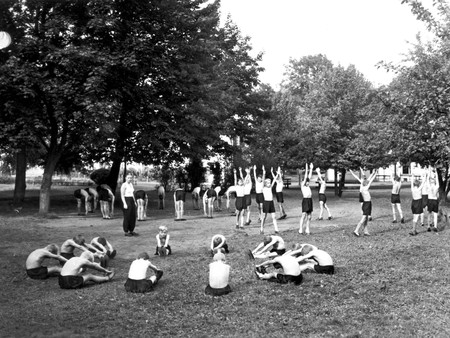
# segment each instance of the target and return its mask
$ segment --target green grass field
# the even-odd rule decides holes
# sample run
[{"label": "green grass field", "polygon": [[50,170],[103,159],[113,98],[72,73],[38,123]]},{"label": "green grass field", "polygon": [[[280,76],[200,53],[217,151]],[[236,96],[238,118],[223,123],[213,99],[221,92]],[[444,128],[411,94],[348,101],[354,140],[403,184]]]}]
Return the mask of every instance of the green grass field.
[{"label": "green grass field", "polygon": [[[217,212],[214,219],[204,218],[199,211],[193,210],[189,193],[186,202],[186,222],[174,222],[173,197],[168,193],[165,210],[158,210],[156,192],[151,186],[140,186],[151,193],[147,221],[137,223],[138,237],[123,237],[121,208],[117,207],[115,219],[103,220],[98,212],[87,217],[77,216],[72,192],[76,187],[55,187],[50,218],[38,218],[38,188],[29,190],[23,211],[18,215],[8,208],[8,199],[13,195],[10,186],[0,188],[0,266],[1,272],[0,333],[1,337],[213,337],[449,337],[450,331],[449,248],[449,231],[430,233],[421,227],[419,236],[408,236],[412,220],[409,189],[403,189],[401,195],[406,224],[391,224],[390,186],[373,190],[373,221],[369,223],[370,237],[355,238],[351,233],[361,216],[357,190],[347,190],[340,200],[328,189],[328,204],[333,214],[333,220],[318,221],[318,198],[314,190],[314,211],[310,237],[297,234],[300,212],[301,193],[297,187],[284,190],[288,219],[279,222],[280,232],[289,247],[296,242],[313,244],[330,253],[335,263],[337,273],[333,276],[306,273],[300,286],[278,284],[257,280],[253,272],[255,261],[250,261],[245,254],[247,248],[254,248],[262,239],[257,222],[256,206],[253,205],[252,223],[242,233],[234,230],[235,219],[230,212]],[[103,235],[118,249],[118,256],[111,263],[117,274],[111,282],[75,290],[60,290],[56,278],[40,281],[27,278],[24,266],[28,254],[33,250],[51,243],[59,244],[79,232],[89,240],[94,236]],[[211,261],[208,249],[210,238],[219,232],[227,237],[231,251],[226,260],[232,267],[230,284],[234,292],[222,297],[211,297],[204,294],[208,279],[208,265]],[[124,286],[131,260],[141,251],[148,251],[154,263],[165,272],[154,292],[142,295],[125,293]],[[152,256],[155,250],[157,229],[162,224],[169,226],[173,255],[166,257]],[[265,233],[274,233],[269,219]]]}]

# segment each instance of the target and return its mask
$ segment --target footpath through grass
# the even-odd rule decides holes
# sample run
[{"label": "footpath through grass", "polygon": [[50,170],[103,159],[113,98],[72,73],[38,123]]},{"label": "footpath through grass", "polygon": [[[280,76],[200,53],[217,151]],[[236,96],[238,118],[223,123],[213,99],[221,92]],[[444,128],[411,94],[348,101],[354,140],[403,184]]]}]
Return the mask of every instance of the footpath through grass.
[{"label": "footpath through grass", "polygon": [[[213,220],[202,217],[199,211],[193,210],[189,194],[186,203],[186,222],[174,222],[173,197],[168,193],[166,210],[156,210],[157,195],[151,191],[148,221],[138,223],[139,237],[124,237],[121,229],[122,219],[119,207],[113,220],[103,220],[98,212],[87,217],[77,217],[72,191],[62,187],[56,192],[57,199],[53,201],[52,218],[37,218],[37,200],[31,191],[27,206],[17,215],[9,210],[4,196],[12,192],[4,190],[0,198],[0,262],[1,300],[0,336],[5,337],[150,337],[155,336],[178,337],[277,337],[281,336],[306,337],[449,337],[450,332],[448,308],[450,303],[449,278],[449,232],[428,233],[422,227],[418,236],[408,236],[411,227],[410,190],[404,189],[401,195],[406,224],[391,224],[390,188],[373,190],[373,220],[369,225],[372,236],[357,238],[351,234],[361,216],[357,191],[344,191],[344,198],[338,199],[328,192],[328,204],[335,218],[318,222],[318,199],[315,191],[312,235],[308,237],[297,234],[301,195],[299,189],[285,189],[287,219],[279,222],[281,234],[289,246],[297,242],[309,242],[330,253],[336,264],[336,275],[330,276],[306,273],[301,286],[276,284],[257,280],[253,272],[254,263],[245,256],[246,249],[255,247],[262,239],[257,223],[256,208],[253,204],[252,224],[242,232],[235,232],[234,219],[230,212],[221,211]],[[61,290],[55,278],[42,281],[31,280],[26,275],[24,265],[27,255],[33,250],[51,243],[59,244],[78,233],[84,234],[87,239],[100,235],[105,236],[118,249],[118,256],[110,263],[117,273],[112,282],[76,290]],[[152,262],[165,271],[154,292],[143,295],[125,293],[124,286],[130,264],[138,252],[147,251],[153,256],[158,228],[162,223],[169,227],[174,255],[167,257],[152,256]],[[208,265],[211,261],[208,251],[210,239],[216,232],[227,236],[231,252],[226,258],[233,269],[230,284],[234,292],[226,296],[214,298],[203,294],[208,281]],[[274,233],[269,220],[266,233]]]}]

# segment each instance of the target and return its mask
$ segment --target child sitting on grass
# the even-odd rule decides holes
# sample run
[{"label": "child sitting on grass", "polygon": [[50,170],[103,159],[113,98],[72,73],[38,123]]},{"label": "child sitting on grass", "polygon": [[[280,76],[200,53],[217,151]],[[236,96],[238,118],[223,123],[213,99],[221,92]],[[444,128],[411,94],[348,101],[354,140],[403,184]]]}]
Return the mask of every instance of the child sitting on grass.
[{"label": "child sitting on grass", "polygon": [[[158,269],[157,267],[150,262],[150,258],[147,252],[143,252],[138,255],[136,260],[131,263],[127,279],[124,285],[127,292],[138,293],[144,293],[152,291],[154,287],[163,275],[163,271]],[[156,273],[152,277],[147,277],[148,268],[152,269]]]},{"label": "child sitting on grass", "polygon": [[[98,263],[94,263],[94,255],[88,251],[84,251],[80,257],[74,257],[67,261],[61,271],[59,278],[59,284],[62,289],[76,289],[85,286],[87,282],[101,283],[109,281],[113,278],[114,272],[101,267]],[[104,276],[99,276],[85,272],[88,267],[104,273]]]},{"label": "child sitting on grass", "polygon": [[[301,251],[300,256],[295,259],[300,265],[301,271],[310,270],[314,271],[321,274],[334,274],[334,266],[333,261],[330,255],[326,252],[318,249],[311,245],[307,244],[303,246]],[[299,263],[303,262],[303,264]]]},{"label": "child sitting on grass", "polygon": [[[272,260],[266,261],[257,266],[255,273],[258,279],[261,279],[282,284],[293,283],[296,285],[300,284],[302,282],[303,278],[300,267],[296,259],[293,256],[288,255],[284,256],[280,256],[276,257]],[[266,266],[273,265],[274,268],[283,270],[283,273],[273,272],[269,274],[266,270]]]},{"label": "child sitting on grass", "polygon": [[225,255],[221,252],[219,252],[214,255],[213,262],[209,266],[209,283],[205,290],[205,294],[213,296],[221,296],[227,294],[231,292],[231,288],[229,285],[230,265],[226,264]]},{"label": "child sitting on grass", "polygon": [[166,255],[170,255],[172,252],[171,248],[169,244],[170,235],[168,233],[168,228],[165,226],[160,226],[159,228],[159,232],[156,236],[157,244],[155,255],[165,256]]},{"label": "child sitting on grass", "polygon": [[61,273],[61,267],[57,266],[53,266],[49,267],[45,266],[42,266],[43,261],[48,258],[52,258],[58,260],[63,263],[67,262],[67,259],[58,254],[58,248],[55,244],[51,244],[43,248],[37,249],[30,253],[26,261],[26,271],[28,276],[33,279],[47,279],[48,277],[57,276]]},{"label": "child sitting on grass", "polygon": [[90,244],[93,249],[97,251],[97,253],[100,258],[100,265],[105,268],[107,267],[109,263],[109,259],[113,259],[116,255],[116,251],[110,243],[103,237],[96,237],[92,239]]},{"label": "child sitting on grass", "polygon": [[[84,235],[83,237],[80,233],[79,235],[75,236],[71,239],[67,239],[61,246],[60,251],[60,255],[68,260],[74,257],[75,257],[74,252],[75,248],[84,251],[88,251],[88,247],[86,245]],[[64,265],[65,262],[61,262],[61,265]]]},{"label": "child sitting on grass", "polygon": [[219,234],[217,234],[213,236],[211,240],[211,246],[210,244],[211,254],[213,255],[217,252],[221,251],[222,248],[225,253],[229,253],[228,246],[226,239],[223,235]]},{"label": "child sitting on grass", "polygon": [[263,242],[258,245],[254,250],[248,250],[248,255],[250,259],[260,258],[263,259],[277,256],[282,255],[286,252],[284,240],[279,236],[271,235],[273,236],[265,236]]}]

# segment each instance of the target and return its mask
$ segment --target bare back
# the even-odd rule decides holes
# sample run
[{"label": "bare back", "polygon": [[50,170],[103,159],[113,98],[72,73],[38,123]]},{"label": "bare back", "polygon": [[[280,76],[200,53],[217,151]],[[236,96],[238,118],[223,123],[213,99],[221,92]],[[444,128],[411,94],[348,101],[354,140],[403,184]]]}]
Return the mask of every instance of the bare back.
[{"label": "bare back", "polygon": [[91,262],[83,258],[79,257],[75,257],[68,260],[63,267],[61,271],[61,276],[69,276],[80,275],[82,271],[83,268],[92,264]]},{"label": "bare back", "polygon": [[34,251],[29,255],[26,261],[26,268],[29,269],[37,268],[41,266],[44,259],[48,258],[50,253],[49,252],[49,251],[43,248]]}]

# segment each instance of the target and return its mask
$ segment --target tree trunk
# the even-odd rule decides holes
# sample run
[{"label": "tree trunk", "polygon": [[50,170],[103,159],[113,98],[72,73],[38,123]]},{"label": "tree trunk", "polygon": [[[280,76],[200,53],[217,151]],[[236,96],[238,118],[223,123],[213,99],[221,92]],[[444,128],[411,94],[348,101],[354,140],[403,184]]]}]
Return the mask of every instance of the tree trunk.
[{"label": "tree trunk", "polygon": [[341,176],[339,182],[338,196],[341,197],[342,197],[344,186],[345,188],[345,181],[346,169],[342,168],[340,172],[341,174]]},{"label": "tree trunk", "polygon": [[16,207],[21,205],[24,201],[26,188],[26,167],[27,163],[26,152],[26,148],[22,147],[16,154],[16,173],[15,182],[14,195],[13,202]]},{"label": "tree trunk", "polygon": [[116,157],[113,161],[107,181],[107,183],[111,188],[113,192],[114,193],[115,193],[117,186],[118,178],[120,173],[120,169],[122,162],[122,157],[118,156],[116,156]]},{"label": "tree trunk", "polygon": [[50,206],[51,187],[52,183],[52,177],[54,173],[55,169],[60,157],[60,154],[49,154],[46,164],[45,164],[40,193],[39,214],[44,215],[48,214]]}]

